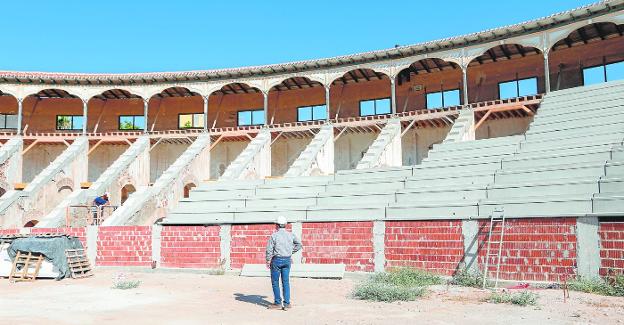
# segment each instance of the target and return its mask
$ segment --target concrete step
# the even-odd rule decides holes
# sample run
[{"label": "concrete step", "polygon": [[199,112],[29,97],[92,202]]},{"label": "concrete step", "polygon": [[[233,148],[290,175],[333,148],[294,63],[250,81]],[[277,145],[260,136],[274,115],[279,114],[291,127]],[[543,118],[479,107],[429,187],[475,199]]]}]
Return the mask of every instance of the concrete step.
[{"label": "concrete step", "polygon": [[523,217],[554,217],[563,216],[570,217],[584,215],[592,213],[592,202],[591,195],[561,195],[557,196],[538,196],[518,198],[483,200],[479,202],[479,216],[487,216],[492,214],[494,210],[502,208],[506,216]]},{"label": "concrete step", "polygon": [[593,177],[586,178],[577,178],[566,180],[557,180],[549,182],[540,181],[528,182],[521,182],[513,184],[495,184],[489,187],[487,191],[487,199],[502,199],[511,198],[530,197],[538,195],[548,196],[561,195],[582,195],[589,196],[599,191],[598,179]]}]

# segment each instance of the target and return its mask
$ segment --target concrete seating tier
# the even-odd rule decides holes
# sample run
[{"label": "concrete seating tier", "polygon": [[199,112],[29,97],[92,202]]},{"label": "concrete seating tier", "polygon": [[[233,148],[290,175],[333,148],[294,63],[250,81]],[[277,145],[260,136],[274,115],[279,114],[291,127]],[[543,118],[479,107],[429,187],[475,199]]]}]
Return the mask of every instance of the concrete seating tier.
[{"label": "concrete seating tier", "polygon": [[620,104],[624,98],[624,82],[613,82],[600,85],[563,90],[547,94],[526,134],[473,141],[448,141],[435,145],[420,165],[392,168],[380,168],[340,171],[328,177],[301,177],[290,180],[270,179],[229,184],[220,182],[203,185],[192,191],[190,200],[182,202],[164,222],[175,224],[210,223],[220,219],[231,222],[265,222],[279,215],[286,215],[289,219],[314,221],[380,219],[411,219],[486,218],[496,209],[503,208],[505,215],[523,217],[587,215],[601,211],[611,213],[624,213],[624,107]]}]

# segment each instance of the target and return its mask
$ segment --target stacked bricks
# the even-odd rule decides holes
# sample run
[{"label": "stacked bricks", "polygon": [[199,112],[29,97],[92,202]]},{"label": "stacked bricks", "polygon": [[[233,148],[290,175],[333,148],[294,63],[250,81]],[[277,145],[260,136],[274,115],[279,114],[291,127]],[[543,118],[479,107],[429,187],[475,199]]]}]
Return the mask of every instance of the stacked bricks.
[{"label": "stacked bricks", "polygon": [[600,251],[601,262],[600,275],[605,276],[609,275],[624,274],[624,222],[600,222],[599,233],[601,242]]},{"label": "stacked bricks", "polygon": [[330,264],[345,263],[347,271],[361,271],[372,272],[374,269],[374,255],[372,238],[373,234],[373,222],[334,222],[332,223],[303,223],[302,228],[303,262],[313,264]]},{"label": "stacked bricks", "polygon": [[86,250],[87,245],[86,238],[86,228],[82,227],[80,228],[31,228],[31,234],[43,234],[48,233],[61,234],[65,234],[71,236],[77,237],[80,241]]},{"label": "stacked bricks", "polygon": [[152,259],[152,246],[151,226],[110,226],[108,227],[100,227],[98,232],[96,265],[101,266],[150,266]]},{"label": "stacked bricks", "polygon": [[445,275],[453,275],[464,254],[461,221],[387,221],[386,224],[385,243],[386,268],[399,267],[411,267]]},{"label": "stacked bricks", "polygon": [[[576,265],[576,218],[558,218],[536,219],[507,219],[501,257],[500,272],[500,278],[507,280],[532,281],[561,281],[565,278],[574,277]],[[487,248],[487,236],[489,228],[489,220],[479,222],[479,262],[481,269],[484,265]],[[492,257],[490,261],[490,277],[494,276],[496,258]],[[499,234],[501,222],[496,222],[492,234]],[[497,252],[498,244],[492,243],[491,252]],[[499,241],[498,236],[492,235],[492,242]]]},{"label": "stacked bricks", "polygon": [[230,254],[231,268],[236,269],[240,269],[245,264],[264,264],[265,262],[266,247],[268,240],[273,232],[275,231],[275,224],[253,224],[251,225],[232,225],[231,232],[231,249]]},{"label": "stacked bricks", "polygon": [[161,237],[161,266],[165,267],[186,268],[220,268],[220,247],[219,226],[166,226],[162,228]]}]

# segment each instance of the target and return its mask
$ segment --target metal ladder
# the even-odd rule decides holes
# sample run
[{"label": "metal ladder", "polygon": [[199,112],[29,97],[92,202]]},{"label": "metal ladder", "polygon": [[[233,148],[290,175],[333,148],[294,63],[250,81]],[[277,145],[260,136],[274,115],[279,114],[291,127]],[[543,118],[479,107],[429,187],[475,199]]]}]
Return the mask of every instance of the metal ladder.
[{"label": "metal ladder", "polygon": [[[493,211],[492,215],[490,216],[490,220],[488,236],[487,247],[483,277],[483,288],[486,288],[490,263],[490,258],[495,258],[496,266],[496,270],[494,284],[494,288],[496,288],[498,284],[500,269],[501,258],[504,235],[505,235],[505,216],[502,209],[498,209]],[[492,253],[492,244],[499,246],[495,253]],[[500,225],[500,230],[495,232],[492,231],[496,228],[495,223]],[[492,235],[498,236],[498,240],[492,242]]]}]

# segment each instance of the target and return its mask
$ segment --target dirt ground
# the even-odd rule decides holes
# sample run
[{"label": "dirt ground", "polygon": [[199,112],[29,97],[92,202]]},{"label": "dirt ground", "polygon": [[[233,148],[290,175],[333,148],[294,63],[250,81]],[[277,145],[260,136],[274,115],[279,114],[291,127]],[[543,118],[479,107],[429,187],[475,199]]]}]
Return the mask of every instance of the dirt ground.
[{"label": "dirt ground", "polygon": [[[349,297],[351,289],[358,279],[328,280],[306,279],[291,279],[293,308],[289,311],[267,310],[265,306],[273,300],[268,278],[247,278],[230,275],[214,275],[183,273],[151,273],[98,270],[96,276],[88,279],[55,281],[41,280],[31,283],[9,283],[7,279],[0,279],[0,319],[3,324],[128,324],[136,325],[179,324],[429,324],[624,324],[624,299],[571,292],[571,299],[564,304],[561,290],[536,290],[540,297],[537,306],[523,307],[482,302],[489,292],[475,289],[443,286],[433,287],[425,298],[410,303],[374,303],[355,300]],[[123,272],[127,279],[137,279],[143,282],[138,288],[126,290],[112,289],[113,279]]]}]

